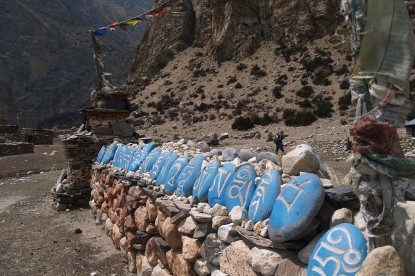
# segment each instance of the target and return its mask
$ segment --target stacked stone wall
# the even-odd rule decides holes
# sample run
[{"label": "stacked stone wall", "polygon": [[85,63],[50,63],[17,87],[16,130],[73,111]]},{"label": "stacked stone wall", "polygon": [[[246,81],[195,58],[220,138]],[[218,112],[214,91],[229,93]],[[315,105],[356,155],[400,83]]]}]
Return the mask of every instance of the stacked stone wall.
[{"label": "stacked stone wall", "polygon": [[[259,167],[267,171],[272,167],[279,171],[285,186],[292,182],[301,171],[308,167],[314,167],[313,172],[321,175],[321,179],[314,183],[320,186],[319,204],[303,213],[302,228],[292,229],[283,235],[284,241],[279,241],[280,237],[270,238],[269,228],[276,216],[271,216],[266,219],[255,222],[248,219],[247,210],[241,206],[236,206],[231,209],[219,204],[198,203],[197,197],[184,195],[177,186],[175,192],[166,194],[164,185],[158,185],[150,177],[150,166],[142,173],[128,170],[129,159],[132,163],[136,156],[129,151],[128,146],[118,145],[119,153],[112,154],[112,161],[96,162],[92,168],[90,185],[92,190],[90,204],[97,224],[104,224],[107,235],[112,239],[114,246],[120,250],[127,261],[129,271],[141,275],[305,275],[312,250],[327,229],[343,222],[353,223],[353,214],[359,210],[359,204],[350,185],[336,188],[313,161],[312,151],[305,145],[296,148],[291,155],[282,160],[285,164],[280,168],[268,160],[250,163],[256,171]],[[302,193],[295,193],[296,188],[292,185],[294,194],[281,201],[290,204],[296,202],[295,198],[305,196],[304,201],[313,201],[311,197],[318,193],[315,189],[309,193],[301,189]],[[108,146],[105,151],[97,156],[104,161],[106,153],[117,152]],[[238,156],[243,159],[249,159],[253,152],[241,151]],[[273,153],[262,153],[258,155],[277,161]],[[144,169],[153,155],[148,152],[148,156],[140,167]],[[188,154],[192,152],[187,145],[180,145]],[[145,146],[137,147],[137,152],[145,150]],[[222,153],[222,157],[231,153],[230,149]],[[205,153],[205,158],[209,158],[210,153]],[[309,178],[305,182],[299,181],[307,185]],[[269,189],[262,196],[270,193]],[[237,168],[245,166],[241,163]],[[309,221],[304,223],[306,217]],[[262,175],[258,170],[257,175]]]},{"label": "stacked stone wall", "polygon": [[88,205],[90,190],[91,168],[94,159],[100,147],[104,144],[105,140],[100,140],[89,132],[81,132],[83,133],[68,135],[63,135],[59,137],[63,145],[66,158],[68,164],[68,168],[62,172],[62,174],[58,180],[58,185],[53,190],[54,199],[58,210],[65,210],[73,205],[79,205],[77,206]]},{"label": "stacked stone wall", "polygon": [[[340,139],[338,140],[315,141],[308,143],[320,154],[321,154],[344,155],[350,152],[351,143],[345,139]],[[410,152],[415,151],[415,138],[407,136],[405,137],[400,137],[400,143],[402,150],[406,153]]]},{"label": "stacked stone wall", "polygon": [[17,142],[13,142],[11,143],[0,143],[0,156],[18,155],[19,154],[34,153],[33,148],[34,148],[33,144],[29,143]]}]

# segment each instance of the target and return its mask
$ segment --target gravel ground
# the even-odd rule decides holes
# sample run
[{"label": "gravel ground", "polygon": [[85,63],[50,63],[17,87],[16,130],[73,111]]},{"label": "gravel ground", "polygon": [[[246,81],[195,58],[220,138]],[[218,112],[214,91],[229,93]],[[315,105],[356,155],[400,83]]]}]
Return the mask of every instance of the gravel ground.
[{"label": "gravel ground", "polygon": [[[102,227],[95,224],[89,209],[78,209],[65,212],[58,212],[52,209],[52,199],[50,195],[51,188],[55,185],[60,173],[60,169],[66,167],[66,163],[60,142],[52,146],[35,146],[35,153],[7,157],[0,160],[0,169],[1,175],[14,175],[14,177],[0,177],[0,234],[0,245],[1,249],[0,260],[0,275],[90,275],[95,272],[99,275],[127,275],[121,254],[112,244],[111,240],[107,237]],[[82,233],[75,233],[75,229],[80,229]],[[30,170],[34,174],[26,174]],[[52,155],[52,151],[58,151]]]},{"label": "gravel ground", "polygon": [[0,157],[0,177],[15,176],[19,174],[28,174],[39,173],[43,171],[59,170],[65,168],[67,164],[62,146],[62,145],[59,139],[55,138],[53,145],[36,145],[34,148],[34,153],[25,154],[8,156]]}]

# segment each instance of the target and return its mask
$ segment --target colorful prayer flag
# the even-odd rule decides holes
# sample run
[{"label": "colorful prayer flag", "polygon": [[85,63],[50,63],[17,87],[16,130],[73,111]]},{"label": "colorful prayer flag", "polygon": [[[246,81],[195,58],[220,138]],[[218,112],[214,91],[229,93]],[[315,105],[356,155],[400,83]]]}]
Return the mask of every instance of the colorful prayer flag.
[{"label": "colorful prayer flag", "polygon": [[99,36],[103,36],[109,31],[106,27],[102,27],[102,28],[97,29],[92,33],[95,35]]},{"label": "colorful prayer flag", "polygon": [[93,30],[93,34],[99,36],[103,36],[110,30],[115,30],[117,26],[118,26],[124,30],[127,30],[126,26],[133,26],[137,24],[141,21],[144,20],[148,20],[155,16],[162,14],[166,14],[172,7],[173,6],[172,1],[169,1],[159,6],[148,12],[142,14],[133,18],[127,19],[121,22],[117,22],[113,23],[112,24],[105,27],[99,28],[94,31]]},{"label": "colorful prayer flag", "polygon": [[140,22],[143,19],[139,18],[134,18],[132,19],[128,19],[124,21],[119,23],[120,26],[127,26],[125,25],[133,26]]}]

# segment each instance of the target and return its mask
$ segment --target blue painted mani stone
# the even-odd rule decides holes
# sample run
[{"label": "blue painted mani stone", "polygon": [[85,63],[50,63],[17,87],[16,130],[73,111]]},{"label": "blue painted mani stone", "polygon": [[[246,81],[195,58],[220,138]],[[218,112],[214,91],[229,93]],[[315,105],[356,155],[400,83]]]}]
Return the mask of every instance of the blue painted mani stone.
[{"label": "blue painted mani stone", "polygon": [[348,276],[354,275],[359,269],[366,257],[367,252],[366,239],[357,227],[348,223],[343,223],[332,228],[323,236],[315,247],[310,258],[308,265],[307,276],[332,275],[343,275]]},{"label": "blue painted mani stone", "polygon": [[134,148],[130,146],[125,146],[122,152],[122,154],[120,158],[119,168],[126,170],[128,169],[130,161],[131,160],[134,153]]},{"label": "blue painted mani stone", "polygon": [[216,204],[221,204],[219,205],[225,206],[225,195],[229,181],[233,176],[234,174],[235,164],[231,163],[227,163],[218,169],[218,172],[213,181],[212,184],[209,189],[208,194],[208,202],[210,206],[211,207],[212,207]]},{"label": "blue painted mani stone", "polygon": [[122,154],[125,146],[122,144],[118,144],[118,146],[113,158],[112,165],[115,167],[119,168],[121,163]]},{"label": "blue painted mani stone", "polygon": [[143,162],[149,153],[154,149],[156,145],[153,141],[140,147],[140,150],[135,152],[133,157],[130,162],[129,169],[127,170],[132,171],[137,171],[139,167]]},{"label": "blue painted mani stone", "polygon": [[274,203],[273,209],[270,218],[270,222],[268,229],[270,239],[275,241],[282,242],[292,239],[301,234],[309,225],[318,212],[322,205],[324,200],[324,192],[322,184],[318,176],[311,173],[305,173],[294,179],[284,187]]},{"label": "blue painted mani stone", "polygon": [[101,161],[103,164],[107,164],[112,160],[113,160],[115,153],[118,148],[118,143],[114,142],[109,146],[108,146]]},{"label": "blue painted mani stone", "polygon": [[280,191],[281,182],[282,182],[279,172],[273,169],[271,169],[262,176],[260,183],[259,183],[251,200],[248,211],[248,218],[254,222],[262,221],[268,218],[272,211],[273,206],[278,195]]},{"label": "blue painted mani stone", "polygon": [[249,205],[256,188],[255,183],[256,174],[254,169],[251,165],[247,164],[239,167],[233,176],[230,180],[225,195],[225,205],[228,211],[231,211],[234,206],[240,206],[248,210]]},{"label": "blue painted mani stone", "polygon": [[165,193],[168,194],[173,194],[176,188],[177,184],[177,180],[181,172],[185,167],[187,164],[189,160],[188,156],[183,155],[176,159],[174,163],[167,174],[164,184],[165,186]]},{"label": "blue painted mani stone", "polygon": [[97,163],[100,164],[103,157],[105,153],[106,149],[107,148],[103,145],[98,153],[96,160]]},{"label": "blue painted mani stone", "polygon": [[199,201],[200,202],[208,202],[208,195],[209,189],[216,175],[217,175],[220,164],[219,162],[211,160],[208,164],[199,177],[196,181],[193,188],[192,195],[196,197]]},{"label": "blue painted mani stone", "polygon": [[159,185],[164,184],[165,180],[170,169],[178,157],[178,154],[175,152],[171,152],[168,157],[161,170],[157,177],[156,181],[156,185]]},{"label": "blue painted mani stone", "polygon": [[153,149],[147,156],[142,163],[141,167],[140,168],[140,173],[142,173],[149,172],[157,160],[161,152],[161,147],[156,147],[158,148]]},{"label": "blue painted mani stone", "polygon": [[143,160],[143,150],[142,152],[143,147],[141,147],[135,149],[132,157],[129,164],[128,171],[133,172],[137,171],[137,170],[141,164]]},{"label": "blue painted mani stone", "polygon": [[192,192],[194,184],[201,173],[203,161],[204,161],[204,156],[199,154],[200,155],[195,155],[185,167],[180,174],[177,181],[177,185],[175,191],[176,195],[178,196],[187,197],[193,194],[192,193]]},{"label": "blue painted mani stone", "polygon": [[150,178],[155,181],[162,168],[164,164],[168,158],[170,153],[165,151],[166,152],[161,152],[157,160],[150,171]]}]

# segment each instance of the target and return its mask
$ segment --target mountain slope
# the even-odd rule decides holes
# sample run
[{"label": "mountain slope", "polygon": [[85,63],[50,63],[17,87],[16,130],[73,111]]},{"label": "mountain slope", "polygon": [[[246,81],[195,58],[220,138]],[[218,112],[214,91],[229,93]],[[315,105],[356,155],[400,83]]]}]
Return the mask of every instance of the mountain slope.
[{"label": "mountain slope", "polygon": [[[50,126],[55,123],[63,123],[77,116],[77,110],[82,106],[88,105],[90,93],[95,86],[96,80],[91,42],[88,31],[89,27],[101,27],[116,21],[130,17],[151,9],[152,1],[116,0],[53,0],[49,1],[9,0],[0,0],[0,31],[3,35],[0,44],[0,117],[11,123],[18,123],[25,127]],[[135,27],[126,33],[119,31],[113,32],[101,39],[105,56],[104,63],[108,71],[113,73],[116,85],[123,82],[129,69],[129,64],[136,46],[145,29],[144,25]]]},{"label": "mountain slope", "polygon": [[[268,135],[282,130],[289,134],[292,143],[301,142],[312,143],[317,140],[345,140],[348,135],[348,123],[354,114],[347,100],[349,69],[351,64],[349,31],[340,13],[340,0],[295,0],[291,1],[239,0],[220,1],[216,0],[177,0],[173,13],[152,20],[138,48],[125,89],[131,94],[135,110],[129,120],[141,134],[160,138],[166,141],[179,138],[208,140],[211,133],[230,133],[232,138],[220,144],[233,146],[245,143],[242,139],[255,139],[254,145],[268,147],[273,143],[266,143]],[[304,122],[317,121],[306,127],[302,126],[293,119],[287,120],[293,112]],[[247,118],[255,122],[248,132],[233,130],[248,125]],[[408,8],[412,14],[413,6],[412,1]],[[244,122],[238,125],[237,120]]]}]

